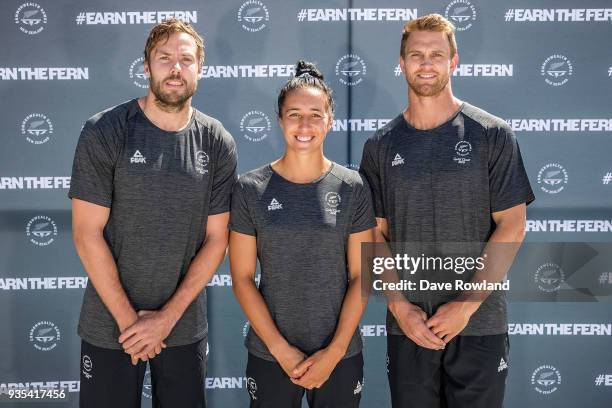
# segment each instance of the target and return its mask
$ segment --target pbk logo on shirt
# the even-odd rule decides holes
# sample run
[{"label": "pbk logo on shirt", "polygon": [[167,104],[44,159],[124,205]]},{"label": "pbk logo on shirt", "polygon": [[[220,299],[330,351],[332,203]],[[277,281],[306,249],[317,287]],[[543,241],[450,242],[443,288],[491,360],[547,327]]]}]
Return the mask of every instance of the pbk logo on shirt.
[{"label": "pbk logo on shirt", "polygon": [[139,150],[136,150],[136,151],[130,159],[130,163],[142,164],[146,164],[146,159],[141,153]]},{"label": "pbk logo on shirt", "polygon": [[329,214],[335,215],[341,211],[338,208],[341,202],[341,196],[336,192],[328,192],[325,196],[325,203],[326,207],[325,211],[331,213]]},{"label": "pbk logo on shirt", "polygon": [[268,211],[281,210],[283,209],[282,204],[275,198],[273,198],[268,206]]},{"label": "pbk logo on shirt", "polygon": [[391,164],[392,166],[392,167],[405,164],[404,163],[404,160],[400,154],[398,153],[397,153],[394,158]]},{"label": "pbk logo on shirt", "polygon": [[452,159],[459,164],[464,164],[472,160],[469,157],[472,150],[471,144],[467,141],[459,141],[455,146],[455,152],[456,156]]}]

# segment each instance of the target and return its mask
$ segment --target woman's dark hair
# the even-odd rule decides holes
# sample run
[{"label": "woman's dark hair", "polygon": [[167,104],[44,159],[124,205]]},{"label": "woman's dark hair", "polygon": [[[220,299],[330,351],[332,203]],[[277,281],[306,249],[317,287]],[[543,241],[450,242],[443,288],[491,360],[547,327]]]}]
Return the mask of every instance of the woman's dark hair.
[{"label": "woman's dark hair", "polygon": [[302,60],[299,60],[296,65],[296,71],[295,76],[286,83],[281,89],[278,97],[277,106],[277,113],[280,118],[282,109],[287,94],[296,89],[301,88],[314,88],[319,89],[324,92],[327,98],[328,105],[333,116],[335,105],[332,95],[332,89],[325,83],[323,75],[319,70],[314,63]]}]

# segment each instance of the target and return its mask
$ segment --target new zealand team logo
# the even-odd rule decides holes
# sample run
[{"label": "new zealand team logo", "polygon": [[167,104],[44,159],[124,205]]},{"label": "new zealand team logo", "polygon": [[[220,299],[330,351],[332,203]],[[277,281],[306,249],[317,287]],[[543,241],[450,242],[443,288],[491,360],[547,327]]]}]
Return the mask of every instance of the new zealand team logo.
[{"label": "new zealand team logo", "polygon": [[149,85],[149,81],[145,74],[144,67],[144,57],[140,57],[134,60],[130,66],[129,72],[129,76],[132,80],[134,85],[140,88],[148,89]]},{"label": "new zealand team logo", "polygon": [[40,33],[44,28],[47,21],[47,16],[44,9],[36,3],[27,2],[21,5],[16,11],[14,19],[20,30],[26,34],[33,35]]},{"label": "new zealand team logo", "polygon": [[540,186],[541,190],[549,194],[556,194],[563,191],[568,182],[568,174],[564,167],[557,163],[549,163],[541,168],[538,174],[537,182]]},{"label": "new zealand team logo", "polygon": [[336,192],[328,192],[325,196],[325,203],[326,207],[325,211],[331,213],[329,214],[335,215],[341,211],[337,208],[341,205],[341,196]]},{"label": "new zealand team logo", "polygon": [[337,62],[335,69],[335,73],[341,83],[348,86],[352,86],[357,85],[362,82],[367,71],[366,64],[362,58],[355,54],[348,54],[341,57]]},{"label": "new zealand team logo", "polygon": [[53,322],[47,321],[40,321],[33,326],[29,334],[29,340],[37,350],[44,351],[49,351],[54,349],[58,344],[61,337],[59,329]]},{"label": "new zealand team logo", "polygon": [[561,383],[561,376],[559,371],[555,367],[547,365],[544,365],[537,368],[533,373],[531,378],[531,382],[536,392],[547,395],[552,393],[556,391]]},{"label": "new zealand team logo", "polygon": [[455,154],[456,156],[452,159],[459,164],[464,164],[472,160],[469,157],[472,150],[471,144],[467,141],[464,140],[459,142],[455,145]]},{"label": "new zealand team logo", "polygon": [[24,119],[21,125],[21,132],[28,142],[37,145],[43,144],[50,140],[50,135],[53,134],[53,124],[49,118],[42,114],[36,113],[32,113]]},{"label": "new zealand team logo", "polygon": [[472,27],[473,23],[476,19],[476,9],[468,0],[454,0],[445,8],[445,17],[450,20],[454,24],[457,31],[465,31]]},{"label": "new zealand team logo", "polygon": [[538,267],[534,277],[535,282],[539,289],[544,292],[550,293],[558,291],[565,280],[565,275],[563,269],[559,265],[549,262]]},{"label": "new zealand team logo", "polygon": [[261,1],[255,0],[248,0],[242,4],[238,11],[237,20],[242,23],[242,28],[249,32],[257,32],[263,30],[266,26],[266,24],[269,20],[269,13],[267,7]]},{"label": "new zealand team logo", "polygon": [[563,55],[559,55],[555,54],[547,58],[543,63],[541,67],[541,74],[544,78],[546,83],[552,86],[559,86],[563,85],[569,81],[569,77],[573,75],[573,67],[571,61]]},{"label": "new zealand team logo", "polygon": [[195,167],[197,172],[201,174],[205,174],[209,172],[208,171],[207,167],[209,163],[209,157],[207,153],[203,151],[200,151],[196,152],[196,158]]},{"label": "new zealand team logo", "polygon": [[34,245],[41,246],[45,246],[50,245],[58,234],[57,226],[51,218],[46,216],[36,216],[28,221],[26,228],[26,235]]},{"label": "new zealand team logo", "polygon": [[250,111],[243,116],[240,122],[240,129],[244,137],[251,142],[260,142],[266,138],[271,130],[271,122],[268,115],[262,112],[253,110],[255,111]]}]

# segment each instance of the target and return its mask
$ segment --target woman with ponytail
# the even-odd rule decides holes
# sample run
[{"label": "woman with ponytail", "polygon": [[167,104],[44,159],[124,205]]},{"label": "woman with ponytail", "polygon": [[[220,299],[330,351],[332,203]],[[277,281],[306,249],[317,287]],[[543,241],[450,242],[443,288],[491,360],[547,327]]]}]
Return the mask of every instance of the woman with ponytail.
[{"label": "woman with ponytail", "polygon": [[[336,164],[324,156],[323,143],[332,125],[334,108],[332,93],[316,66],[304,61],[298,61],[295,76],[284,85],[278,97],[278,119],[286,144],[285,154],[277,160],[241,176],[233,190],[230,221],[230,261],[234,292],[250,322],[250,329],[245,341],[248,352],[246,376],[251,407],[300,407],[305,393],[310,407],[358,407],[363,383],[362,343],[358,327],[367,299],[361,292],[361,242],[373,242],[373,229],[376,225],[368,186],[358,173]],[[262,267],[259,288],[255,282],[257,259]]]}]

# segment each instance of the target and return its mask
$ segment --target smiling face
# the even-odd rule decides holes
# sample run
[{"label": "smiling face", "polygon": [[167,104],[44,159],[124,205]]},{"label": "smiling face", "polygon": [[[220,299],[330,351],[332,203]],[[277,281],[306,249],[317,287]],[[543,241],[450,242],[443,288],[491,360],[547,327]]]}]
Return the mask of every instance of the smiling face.
[{"label": "smiling face", "polygon": [[456,53],[451,59],[451,49],[447,36],[443,32],[429,31],[416,31],[409,34],[406,44],[404,57],[400,57],[400,65],[410,88],[416,95],[426,97],[435,96],[439,94],[446,88],[449,83],[450,76],[456,67],[458,62],[458,57]]},{"label": "smiling face", "polygon": [[289,149],[301,152],[306,152],[315,151],[322,148],[323,142],[327,133],[331,127],[332,121],[331,107],[329,106],[327,95],[322,90],[312,87],[300,87],[289,92],[286,96],[280,113],[279,120],[280,127],[283,131],[288,150]]},{"label": "smiling face", "polygon": [[168,111],[181,110],[192,96],[197,88],[197,83],[199,71],[199,65],[195,40],[189,34],[182,32],[177,32],[170,35],[166,41],[162,40],[155,46],[151,53],[150,61],[145,64],[145,73],[150,79],[150,92],[154,95],[156,104],[161,108]]}]

